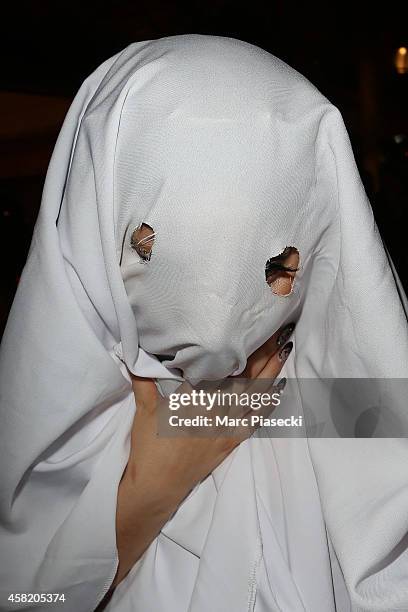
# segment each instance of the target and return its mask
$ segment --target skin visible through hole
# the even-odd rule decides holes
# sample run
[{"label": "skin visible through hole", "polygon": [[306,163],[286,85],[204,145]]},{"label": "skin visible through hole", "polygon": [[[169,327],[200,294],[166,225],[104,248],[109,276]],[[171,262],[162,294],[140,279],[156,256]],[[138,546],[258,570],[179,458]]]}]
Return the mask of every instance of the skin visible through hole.
[{"label": "skin visible through hole", "polygon": [[280,254],[271,258],[266,262],[265,271],[265,275],[266,281],[274,294],[282,296],[288,296],[292,291],[300,260],[299,256],[299,252],[294,246],[287,246]]},{"label": "skin visible through hole", "polygon": [[[267,284],[271,287],[272,292],[277,295],[286,296],[292,292],[295,279],[299,264],[299,253],[295,246],[287,246],[280,254],[271,258],[266,262],[265,271],[265,276]],[[143,262],[147,262],[151,258],[155,235],[154,229],[146,223],[143,223],[133,231],[131,239],[131,246],[136,251]]]},{"label": "skin visible through hole", "polygon": [[147,224],[142,223],[139,227],[135,229],[132,235],[131,240],[131,244],[132,248],[136,251],[143,261],[149,261],[151,257],[155,234],[153,228]]}]

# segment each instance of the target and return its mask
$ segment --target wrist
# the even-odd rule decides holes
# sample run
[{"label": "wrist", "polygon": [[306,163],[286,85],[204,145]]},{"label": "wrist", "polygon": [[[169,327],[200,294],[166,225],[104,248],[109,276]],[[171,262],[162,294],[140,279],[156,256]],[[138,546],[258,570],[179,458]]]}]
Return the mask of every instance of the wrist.
[{"label": "wrist", "polygon": [[143,514],[154,517],[159,521],[167,520],[175,511],[188,492],[182,491],[180,487],[160,480],[152,476],[142,474],[130,461],[123,475],[124,485],[132,491],[132,498],[137,501],[138,506]]}]

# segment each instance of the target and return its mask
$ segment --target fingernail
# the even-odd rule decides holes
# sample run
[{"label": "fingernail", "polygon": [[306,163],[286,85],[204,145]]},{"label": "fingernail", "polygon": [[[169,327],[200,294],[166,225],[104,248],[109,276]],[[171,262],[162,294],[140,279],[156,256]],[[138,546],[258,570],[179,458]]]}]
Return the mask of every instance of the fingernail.
[{"label": "fingernail", "polygon": [[278,357],[281,362],[285,361],[289,355],[293,347],[293,341],[292,343],[291,341],[286,344],[281,349],[278,354]]},{"label": "fingernail", "polygon": [[290,323],[284,327],[277,341],[277,345],[279,346],[283,346],[285,344],[292,333],[295,327],[295,323],[292,322]]},{"label": "fingernail", "polygon": [[285,376],[278,381],[277,385],[277,390],[280,394],[283,391],[286,385],[287,380]]}]

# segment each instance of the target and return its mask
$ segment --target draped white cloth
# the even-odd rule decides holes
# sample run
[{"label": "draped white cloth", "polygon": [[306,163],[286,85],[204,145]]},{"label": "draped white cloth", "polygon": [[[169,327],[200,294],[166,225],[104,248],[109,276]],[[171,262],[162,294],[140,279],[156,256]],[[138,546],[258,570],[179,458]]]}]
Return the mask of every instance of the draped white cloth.
[{"label": "draped white cloth", "polygon": [[[121,612],[276,612],[364,612],[408,610],[408,445],[405,438],[390,437],[390,422],[406,423],[404,402],[386,381],[408,378],[408,335],[406,299],[396,272],[382,245],[339,111],[304,77],[264,50],[230,37],[184,35],[134,43],[99,67],[82,85],[66,118],[50,164],[32,242],[3,337],[0,360],[1,409],[0,454],[2,469],[0,497],[0,609],[50,610],[50,603],[8,602],[9,593],[65,593],[65,611],[93,611],[110,586],[117,569],[115,518],[117,487],[129,454],[129,434],[135,409],[128,370],[155,378],[164,393],[176,388],[183,374],[190,381],[242,373],[248,356],[285,322],[296,319],[295,346],[281,373],[293,379],[374,378],[392,400],[389,411],[380,415],[373,435],[388,436],[376,439],[341,439],[335,423],[327,419],[325,437],[288,439],[255,436],[240,445],[206,480],[198,484],[116,590],[106,609]],[[299,249],[301,264],[292,294],[283,298],[272,293],[264,278],[265,262],[289,245]],[[144,221],[156,231],[152,259],[143,266],[129,243],[132,230]],[[304,410],[302,385],[288,409]],[[355,397],[356,415],[361,409],[362,397]]]}]

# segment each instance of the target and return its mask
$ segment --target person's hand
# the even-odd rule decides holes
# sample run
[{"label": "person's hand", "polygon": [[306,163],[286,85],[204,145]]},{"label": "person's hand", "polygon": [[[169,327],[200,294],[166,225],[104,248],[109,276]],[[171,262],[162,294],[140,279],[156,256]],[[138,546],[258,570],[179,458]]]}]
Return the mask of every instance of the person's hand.
[{"label": "person's hand", "polygon": [[[168,412],[168,399],[161,397],[153,380],[132,375],[132,384],[137,408],[131,434],[131,449],[128,466],[132,479],[154,502],[165,507],[177,505],[195,485],[213,471],[234,448],[253,433],[254,428],[237,426],[236,431],[230,429],[228,436],[222,437],[222,427],[213,436],[206,432],[204,437],[195,437],[179,434],[168,437],[157,435],[157,414],[159,409]],[[291,325],[278,331],[249,357],[246,368],[240,376],[240,393],[250,392],[251,383],[255,379],[267,379],[271,381],[276,379],[292,347],[292,343],[285,343],[293,329]],[[253,414],[265,416],[270,414],[274,407],[269,405],[256,410],[248,409],[245,415],[249,417]],[[193,388],[185,381],[177,390],[177,393],[189,393]],[[228,380],[234,385],[234,376]],[[248,379],[243,387],[242,378]],[[184,412],[192,409],[188,407]]]},{"label": "person's hand", "polygon": [[[131,432],[131,447],[128,462],[119,486],[116,519],[116,527],[119,567],[110,591],[120,582],[158,534],[183,500],[196,485],[210,474],[239,444],[253,433],[254,429],[249,427],[237,428],[236,435],[217,435],[201,437],[182,435],[167,437],[157,435],[157,414],[161,407],[168,411],[168,400],[161,397],[153,380],[131,375],[133,390],[137,407]],[[245,384],[248,390],[256,379],[267,379],[273,382],[279,374],[292,347],[292,343],[287,341],[295,326],[289,325],[278,331],[263,345],[250,356],[239,379],[248,378]],[[270,414],[274,406],[269,405],[256,411],[248,410],[247,414]],[[193,388],[185,381],[176,392],[187,392]],[[245,392],[241,384],[240,391]],[[234,384],[233,377],[229,381]]]}]

